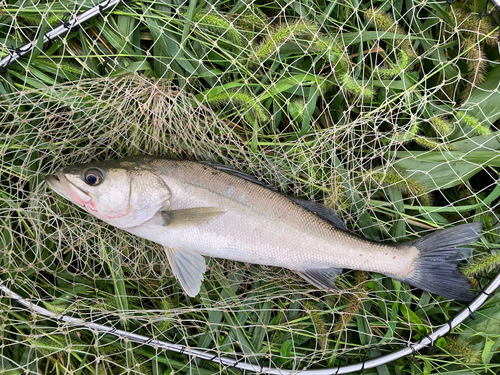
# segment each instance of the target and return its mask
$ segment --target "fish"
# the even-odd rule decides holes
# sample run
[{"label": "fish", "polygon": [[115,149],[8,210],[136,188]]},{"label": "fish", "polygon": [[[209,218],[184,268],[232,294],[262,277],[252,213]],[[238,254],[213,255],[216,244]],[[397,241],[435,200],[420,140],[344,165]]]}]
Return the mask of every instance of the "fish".
[{"label": "fish", "polygon": [[480,240],[482,227],[480,222],[468,223],[437,231],[412,241],[397,243],[376,242],[350,232],[335,210],[323,204],[286,195],[257,179],[230,166],[215,163],[172,159],[164,157],[141,155],[100,162],[63,166],[53,174],[45,175],[45,181],[55,192],[110,225],[163,246],[173,273],[187,295],[193,298],[199,293],[206,269],[206,257],[214,257],[255,264],[282,267],[292,271],[316,287],[327,291],[336,290],[335,280],[345,268],[380,273],[420,289],[448,298],[465,301],[472,300],[476,295],[468,278],[459,272],[457,267],[460,261],[470,257],[473,247],[460,247]]}]

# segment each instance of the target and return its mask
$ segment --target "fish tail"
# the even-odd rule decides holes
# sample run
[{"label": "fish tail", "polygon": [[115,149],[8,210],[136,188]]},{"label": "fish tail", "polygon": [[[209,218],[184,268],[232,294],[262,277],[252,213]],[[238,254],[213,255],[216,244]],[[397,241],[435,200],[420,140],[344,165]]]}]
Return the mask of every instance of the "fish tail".
[{"label": "fish tail", "polygon": [[419,255],[417,268],[411,276],[402,281],[426,291],[440,295],[448,298],[465,301],[470,301],[477,295],[471,290],[472,286],[468,278],[463,275],[457,268],[458,263],[463,259],[469,257],[474,249],[470,247],[463,247],[457,248],[456,246],[466,245],[477,241],[481,234],[482,224],[477,222],[461,225],[449,229],[441,230],[406,244],[415,247],[419,250]]}]

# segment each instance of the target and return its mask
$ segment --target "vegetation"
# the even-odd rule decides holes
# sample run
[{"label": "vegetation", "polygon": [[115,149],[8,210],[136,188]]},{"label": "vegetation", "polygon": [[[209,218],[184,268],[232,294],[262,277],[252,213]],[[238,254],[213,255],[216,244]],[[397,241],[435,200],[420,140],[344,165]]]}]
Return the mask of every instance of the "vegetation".
[{"label": "vegetation", "polygon": [[[463,262],[463,271],[480,289],[499,271],[499,188],[497,183],[500,166],[499,118],[500,80],[498,33],[494,10],[485,0],[468,0],[454,3],[401,1],[344,2],[310,1],[145,1],[124,3],[43,47],[42,33],[71,17],[76,7],[83,11],[94,5],[89,0],[45,2],[6,1],[0,15],[0,41],[3,55],[33,40],[39,48],[0,74],[0,232],[1,283],[50,310],[228,356],[246,355],[245,361],[284,369],[325,368],[359,362],[401,349],[425,336],[457,314],[466,305],[418,290],[380,275],[348,270],[337,282],[343,293],[319,291],[285,270],[211,259],[201,294],[195,298],[186,297],[168,269],[168,262],[160,247],[106,226],[47,190],[42,178],[61,165],[142,153],[219,161],[250,173],[290,195],[321,201],[338,210],[351,230],[373,240],[403,242],[461,222],[482,221],[485,233],[472,258]],[[110,374],[239,373],[234,369],[125,341],[29,313],[4,296],[0,301],[0,374]],[[494,294],[475,315],[429,349],[365,372],[369,374],[486,374],[500,371],[500,297]]]}]

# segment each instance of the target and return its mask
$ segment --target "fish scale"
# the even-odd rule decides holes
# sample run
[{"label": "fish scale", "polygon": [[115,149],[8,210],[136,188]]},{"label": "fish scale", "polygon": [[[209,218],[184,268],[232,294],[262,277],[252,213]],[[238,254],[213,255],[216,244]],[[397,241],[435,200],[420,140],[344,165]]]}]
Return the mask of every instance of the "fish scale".
[{"label": "fish scale", "polygon": [[[282,195],[257,184],[249,182],[235,176],[222,173],[215,175],[204,166],[197,163],[184,162],[185,169],[176,169],[183,178],[168,173],[168,167],[159,174],[172,188],[171,209],[197,207],[200,203],[209,206],[217,204],[235,214],[230,217],[221,216],[198,228],[199,234],[190,232],[190,236],[198,238],[212,232],[218,237],[238,237],[238,247],[246,246],[245,252],[265,259],[270,256],[275,260],[275,265],[295,270],[308,269],[308,265],[312,267],[331,268],[329,267],[363,269],[370,271],[384,271],[398,277],[398,271],[413,259],[418,252],[369,241],[338,229],[318,216]],[[215,256],[231,259],[231,254],[221,253],[219,249],[208,250],[208,243],[201,238],[199,241],[204,249],[204,255]],[[175,179],[188,186],[197,186],[198,192],[186,191],[180,186],[168,183]],[[167,229],[160,233],[164,238],[153,241],[164,244],[170,236]],[[193,195],[203,197],[202,201],[190,202]],[[389,270],[385,262],[392,260],[393,270]],[[234,202],[234,206],[225,204],[219,202]],[[249,196],[248,200],[239,198]],[[228,194],[234,186],[234,192]],[[369,266],[364,264],[370,260]],[[253,263],[269,264],[264,262]],[[248,261],[244,259],[233,260]]]}]

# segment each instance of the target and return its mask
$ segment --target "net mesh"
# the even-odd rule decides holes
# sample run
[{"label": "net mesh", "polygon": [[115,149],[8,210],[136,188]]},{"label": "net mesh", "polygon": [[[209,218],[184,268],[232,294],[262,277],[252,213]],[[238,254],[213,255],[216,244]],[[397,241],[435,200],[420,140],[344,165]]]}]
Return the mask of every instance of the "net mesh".
[{"label": "net mesh", "polygon": [[[17,293],[55,313],[75,317],[257,364],[285,370],[320,369],[362,361],[405,347],[445,324],[464,305],[414,288],[378,274],[346,270],[337,283],[341,292],[320,291],[287,270],[207,258],[207,270],[200,294],[194,298],[187,297],[171,273],[163,248],[107,225],[54,194],[42,179],[63,165],[141,154],[164,155],[196,160],[215,160],[252,174],[289,195],[322,202],[336,209],[351,231],[377,241],[401,242],[419,237],[440,228],[476,221],[483,222],[484,234],[472,257],[462,263],[463,272],[478,286],[486,283],[484,276],[495,275],[498,262],[498,172],[500,156],[498,134],[500,71],[495,8],[482,1],[457,3],[396,1],[363,2],[285,1],[151,1],[120,3],[113,11],[89,21],[45,46],[41,42],[44,33],[97,4],[91,1],[61,1],[57,2],[3,1],[0,16],[0,45],[3,55],[32,41],[35,50],[8,67],[0,77],[0,178],[1,282]],[[0,374],[117,374],[232,373],[238,370],[104,334],[32,313],[5,296],[0,301]],[[438,343],[439,350],[378,367],[378,373],[411,373],[458,370],[464,365],[472,371],[499,368],[492,354],[497,348],[485,339],[500,316],[484,312],[485,322],[467,323]]]}]

